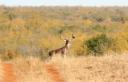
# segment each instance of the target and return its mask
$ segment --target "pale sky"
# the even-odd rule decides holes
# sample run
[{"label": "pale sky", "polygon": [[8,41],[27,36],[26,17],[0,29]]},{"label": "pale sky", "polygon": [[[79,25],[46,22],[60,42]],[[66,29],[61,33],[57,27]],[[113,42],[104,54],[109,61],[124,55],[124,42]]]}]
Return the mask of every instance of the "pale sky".
[{"label": "pale sky", "polygon": [[13,6],[43,6],[41,5],[48,6],[128,6],[128,0],[0,0],[0,5]]}]

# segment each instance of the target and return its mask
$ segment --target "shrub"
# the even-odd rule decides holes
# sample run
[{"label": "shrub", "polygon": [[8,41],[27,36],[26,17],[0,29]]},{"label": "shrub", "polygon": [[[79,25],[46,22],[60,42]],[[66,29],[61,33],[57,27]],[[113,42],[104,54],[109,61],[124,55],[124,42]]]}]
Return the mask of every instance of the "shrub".
[{"label": "shrub", "polygon": [[13,50],[5,50],[4,53],[1,54],[0,57],[1,60],[7,60],[5,61],[13,59],[17,57],[18,57],[18,55],[17,51]]},{"label": "shrub", "polygon": [[96,56],[97,55],[104,55],[102,54],[106,52],[105,51],[109,50],[109,48],[111,48],[113,40],[114,39],[109,38],[106,34],[102,34],[100,35],[96,36],[98,37],[94,37],[86,41],[84,42],[86,43],[84,43],[87,49],[88,54],[92,54]]}]

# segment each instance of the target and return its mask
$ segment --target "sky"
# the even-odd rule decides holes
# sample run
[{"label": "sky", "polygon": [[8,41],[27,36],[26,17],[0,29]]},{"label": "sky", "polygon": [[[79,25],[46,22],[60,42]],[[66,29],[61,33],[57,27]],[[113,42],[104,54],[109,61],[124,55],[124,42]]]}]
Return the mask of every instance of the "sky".
[{"label": "sky", "polygon": [[0,0],[0,5],[13,6],[128,6],[128,0]]}]

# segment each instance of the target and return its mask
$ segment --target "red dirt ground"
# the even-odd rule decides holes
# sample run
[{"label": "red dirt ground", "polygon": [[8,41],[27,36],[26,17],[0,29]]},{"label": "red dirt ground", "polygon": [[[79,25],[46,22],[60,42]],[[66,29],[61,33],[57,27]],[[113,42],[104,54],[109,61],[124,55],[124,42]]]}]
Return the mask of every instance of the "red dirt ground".
[{"label": "red dirt ground", "polygon": [[16,76],[14,74],[13,65],[9,63],[3,63],[2,66],[3,69],[0,69],[4,72],[3,73],[1,77],[2,80],[0,82],[16,82]]},{"label": "red dirt ground", "polygon": [[50,64],[46,64],[45,66],[46,70],[51,78],[54,82],[65,82],[64,78],[62,76],[59,71],[55,66],[56,65]]}]

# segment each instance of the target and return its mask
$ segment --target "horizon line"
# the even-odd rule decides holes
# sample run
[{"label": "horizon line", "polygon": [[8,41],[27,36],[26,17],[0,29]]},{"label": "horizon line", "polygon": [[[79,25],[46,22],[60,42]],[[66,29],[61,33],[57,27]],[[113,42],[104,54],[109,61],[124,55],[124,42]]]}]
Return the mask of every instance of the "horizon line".
[{"label": "horizon line", "polygon": [[10,5],[0,4],[0,6],[9,7],[128,7],[128,5]]}]

